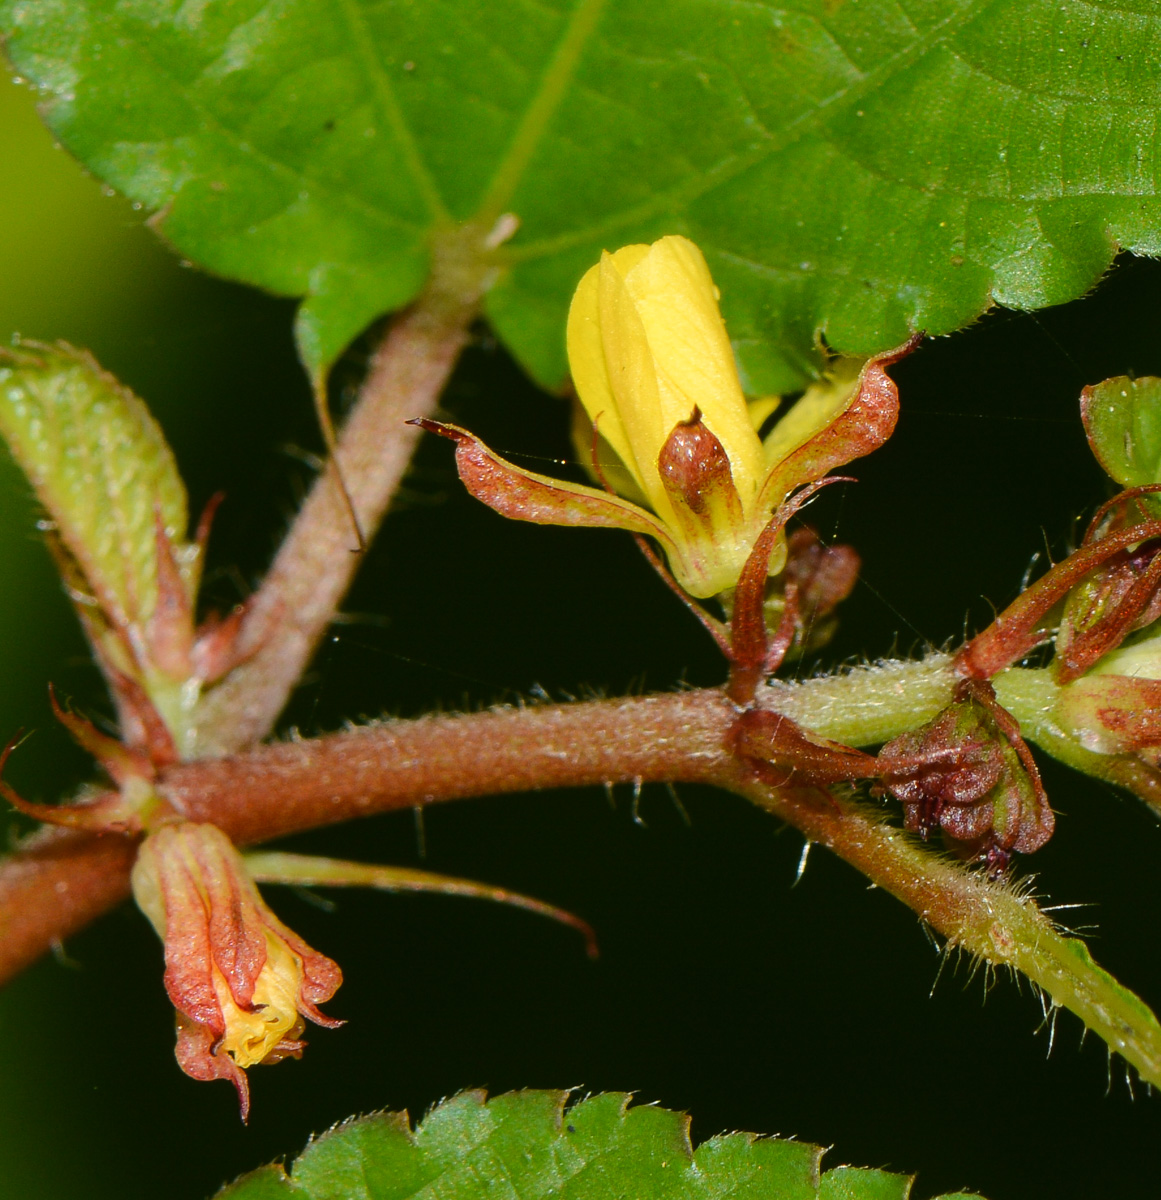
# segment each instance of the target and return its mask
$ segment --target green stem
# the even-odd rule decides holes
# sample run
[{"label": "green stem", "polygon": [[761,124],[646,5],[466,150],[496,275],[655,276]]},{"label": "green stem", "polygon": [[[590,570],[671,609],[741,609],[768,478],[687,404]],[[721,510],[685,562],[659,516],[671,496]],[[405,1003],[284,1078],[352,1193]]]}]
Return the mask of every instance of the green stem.
[{"label": "green stem", "polygon": [[857,747],[877,745],[933,719],[951,700],[956,679],[951,672],[951,655],[932,654],[919,661],[889,660],[799,682],[774,680],[758,691],[757,706],[783,712],[805,728],[827,738]]},{"label": "green stem", "polygon": [[939,855],[890,824],[863,802],[832,798],[817,804],[799,792],[774,789],[753,782],[733,789],[801,831],[810,841],[823,844],[866,875],[868,879],[912,908],[926,923],[945,939],[947,950],[957,949],[994,968],[1018,970],[1047,995],[1052,1006],[1067,1008],[1137,1070],[1144,1081],[1161,1087],[1161,1026],[1148,1006],[1093,961],[1084,942],[1059,931],[1027,892]]}]

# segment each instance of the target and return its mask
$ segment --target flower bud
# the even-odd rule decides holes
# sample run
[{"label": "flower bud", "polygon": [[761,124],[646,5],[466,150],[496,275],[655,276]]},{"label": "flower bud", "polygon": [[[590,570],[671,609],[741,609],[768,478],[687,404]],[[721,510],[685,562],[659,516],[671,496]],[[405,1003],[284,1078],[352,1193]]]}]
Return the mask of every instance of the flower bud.
[{"label": "flower bud", "polygon": [[177,1013],[177,1060],[184,1073],[198,1080],[227,1079],[236,1087],[244,1121],[250,1108],[245,1068],[301,1055],[305,1044],[300,1038],[304,1018],[328,1028],[343,1023],[325,1016],[315,1007],[330,998],[342,982],[341,971],[333,961],[315,951],[279,921],[264,902],[237,849],[215,825],[181,822],[159,826],[142,843],[131,878],[135,900],[163,940],[165,953],[165,987]]},{"label": "flower bud", "polygon": [[[471,493],[505,516],[540,523],[623,528],[653,538],[660,547],[674,579],[687,596],[704,599],[734,590],[757,544],[791,494],[881,445],[893,432],[898,410],[898,393],[885,368],[912,349],[918,339],[864,364],[840,360],[833,375],[812,386],[761,438],[758,429],[777,403],[745,399],[710,271],[699,248],[686,238],[669,235],[650,245],[630,245],[606,255],[582,277],[570,308],[567,336],[570,370],[588,425],[577,439],[606,491],[536,475],[501,459],[466,430],[421,418],[419,425],[456,441],[458,472]],[[764,575],[781,573],[787,561],[786,535],[780,524],[763,561]]]}]

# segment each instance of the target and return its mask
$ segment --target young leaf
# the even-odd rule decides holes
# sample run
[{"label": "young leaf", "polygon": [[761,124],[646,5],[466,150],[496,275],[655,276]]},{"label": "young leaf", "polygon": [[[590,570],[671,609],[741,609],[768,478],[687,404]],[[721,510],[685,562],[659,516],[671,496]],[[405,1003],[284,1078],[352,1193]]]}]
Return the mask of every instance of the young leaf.
[{"label": "young leaf", "polygon": [[[1102,275],[1118,248],[1161,253],[1161,212],[1153,150],[1161,15],[1152,6],[1100,0],[804,0],[791,6],[706,4],[698,0],[502,0],[383,5],[364,0],[231,0],[191,8],[157,0],[0,0],[0,28],[17,69],[47,93],[43,112],[57,136],[96,174],[154,211],[157,227],[184,256],[218,273],[305,300],[299,318],[299,347],[315,376],[369,320],[416,297],[436,251],[467,221],[475,231],[466,255],[498,274],[484,306],[496,330],[540,381],[556,385],[566,373],[561,329],[574,284],[604,249],[682,231],[705,248],[748,386],[754,394],[790,390],[817,374],[819,333],[837,350],[867,356],[901,342],[917,328],[940,334],[966,324],[992,303],[1035,308],[1079,296]],[[487,234],[509,212],[521,223],[510,241],[486,247]]]},{"label": "young leaf", "polygon": [[[381,1113],[350,1121],[314,1140],[287,1171],[279,1164],[259,1169],[218,1193],[221,1200],[403,1200],[408,1197],[438,1195],[445,1200],[470,1200],[498,1194],[529,1200],[558,1196],[567,1200],[615,1200],[622,1197],[649,1197],[653,1200],[710,1200],[726,1196],[742,1200],[907,1200],[912,1180],[904,1175],[840,1166],[820,1174],[821,1148],[804,1143],[737,1133],[712,1138],[693,1150],[689,1136],[689,1116],[648,1105],[630,1107],[628,1094],[604,1093],[567,1108],[568,1092],[523,1090],[487,1100],[484,1093],[470,1090],[440,1104],[412,1131],[406,1113]],[[962,1192],[957,1200],[974,1200]]]},{"label": "young leaf", "polygon": [[51,518],[55,531],[105,613],[117,628],[143,631],[156,610],[159,594],[158,521],[171,542],[185,538],[188,517],[185,489],[168,445],[142,401],[104,372],[88,354],[69,347],[26,343],[14,350],[0,350],[0,432]]},{"label": "young leaf", "polygon": [[[1115,480],[1126,488],[1161,483],[1161,378],[1148,376],[1136,379],[1119,375],[1084,389],[1081,398],[1081,412],[1090,445],[1102,468]],[[1139,503],[1157,514],[1161,513],[1161,503],[1156,495],[1140,497]]]}]

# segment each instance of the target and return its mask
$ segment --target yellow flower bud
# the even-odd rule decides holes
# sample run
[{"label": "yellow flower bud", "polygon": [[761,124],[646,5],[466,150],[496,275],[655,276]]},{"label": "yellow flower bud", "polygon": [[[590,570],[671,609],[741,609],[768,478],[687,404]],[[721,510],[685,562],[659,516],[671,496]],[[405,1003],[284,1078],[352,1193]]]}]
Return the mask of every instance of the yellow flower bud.
[{"label": "yellow flower bud", "polygon": [[[605,255],[581,278],[570,309],[566,339],[573,380],[588,419],[589,437],[575,430],[584,462],[592,445],[612,450],[616,461],[593,466],[611,495],[525,471],[498,457],[466,430],[423,419],[417,423],[456,440],[460,477],[475,496],[506,516],[542,523],[617,527],[648,535],[661,545],[677,583],[691,596],[705,598],[734,589],[764,530],[793,491],[879,446],[893,431],[898,409],[897,390],[883,368],[910,350],[916,341],[863,365],[846,363],[790,407],[763,441],[757,429],[778,406],[774,398],[746,402],[709,268],[699,248],[683,236],[667,236],[650,245],[631,245]],[[763,544],[763,570],[778,574],[786,564],[786,539],[780,523]]]}]

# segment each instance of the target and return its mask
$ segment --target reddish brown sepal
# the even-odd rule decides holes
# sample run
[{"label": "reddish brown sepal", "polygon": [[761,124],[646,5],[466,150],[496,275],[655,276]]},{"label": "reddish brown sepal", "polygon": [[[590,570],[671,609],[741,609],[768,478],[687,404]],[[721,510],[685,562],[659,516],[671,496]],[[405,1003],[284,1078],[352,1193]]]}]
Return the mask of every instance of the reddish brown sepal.
[{"label": "reddish brown sepal", "polygon": [[534,523],[626,529],[656,538],[665,546],[672,547],[672,539],[660,523],[637,506],[614,495],[585,486],[554,479],[518,468],[490,450],[480,439],[461,427],[425,418],[418,418],[408,422],[455,442],[457,471],[468,492],[503,516]]},{"label": "reddish brown sepal", "polygon": [[1120,551],[1077,585],[1068,596],[1058,632],[1054,665],[1058,681],[1066,683],[1086,673],[1098,660],[1118,646],[1128,634],[1151,623],[1161,615],[1161,539],[1154,538],[1132,548]]},{"label": "reddish brown sepal", "polygon": [[1013,852],[1030,853],[1042,846],[1053,833],[1054,819],[1036,765],[1013,717],[999,705],[989,684],[965,679],[957,687],[953,703],[923,728],[904,734],[885,745],[877,758],[882,786],[904,804],[904,827],[926,839],[935,828],[940,829],[954,849],[964,857],[985,860],[994,875],[1003,870]]},{"label": "reddish brown sepal", "polygon": [[164,520],[159,507],[155,511],[155,535],[158,593],[155,607],[146,625],[145,634],[148,664],[175,679],[184,679],[191,673],[190,656],[193,638],[193,614],[190,595],[175,557],[173,544],[165,529]]},{"label": "reddish brown sepal", "polygon": [[177,762],[179,756],[171,733],[143,686],[134,679],[111,667],[107,667],[109,685],[115,696],[122,719],[122,730],[129,745],[146,753],[156,769],[160,770]]},{"label": "reddish brown sepal", "polygon": [[816,481],[804,487],[779,507],[757,540],[744,566],[734,594],[730,632],[731,696],[737,703],[749,703],[761,678],[777,669],[789,645],[789,637],[781,627],[772,640],[767,629],[765,604],[770,558],[787,523],[820,489],[834,483],[855,481],[848,477],[831,476]]},{"label": "reddish brown sepal", "polygon": [[[1020,660],[1051,637],[1055,623],[1048,620],[1050,612],[1081,580],[1131,547],[1161,537],[1161,521],[1153,520],[1122,529],[1080,547],[1029,587],[987,628],[966,644],[956,656],[956,670],[962,675],[985,681]],[[1128,631],[1127,627],[1120,627],[1121,638]],[[1143,597],[1145,606],[1152,597]],[[1114,648],[1115,642],[1103,651]]]},{"label": "reddish brown sepal", "polygon": [[190,656],[193,675],[204,684],[213,684],[257,653],[265,639],[248,636],[253,632],[245,627],[253,607],[247,602],[236,606],[224,619],[214,612],[210,612],[198,628]]},{"label": "reddish brown sepal", "polygon": [[136,806],[117,793],[104,793],[91,800],[73,804],[47,805],[25,801],[1,776],[11,754],[24,738],[22,730],[11,739],[0,754],[0,795],[21,813],[33,819],[53,825],[95,833],[137,834],[142,831],[141,817]]},{"label": "reddish brown sepal", "polygon": [[50,703],[55,717],[81,747],[96,759],[114,782],[122,786],[131,778],[152,780],[157,773],[148,755],[141,750],[128,747],[115,738],[101,732],[85,717],[59,704],[54,687],[49,684]]},{"label": "reddish brown sepal", "polygon": [[734,753],[750,762],[763,780],[773,786],[822,788],[835,784],[873,778],[878,775],[879,768],[874,756],[808,732],[786,715],[769,710],[750,709],[739,717],[731,729],[730,739]]},{"label": "reddish brown sepal", "polygon": [[870,453],[885,443],[894,432],[899,412],[898,388],[885,369],[915,351],[926,336],[921,330],[899,346],[869,360],[863,367],[853,399],[838,417],[788,456],[769,477],[763,488],[763,500],[786,495],[802,484],[821,478],[827,471],[843,466]]},{"label": "reddish brown sepal", "polygon": [[825,646],[833,636],[837,623],[833,615],[838,605],[849,596],[857,581],[862,561],[856,551],[848,545],[828,546],[822,543],[813,529],[803,526],[788,536],[788,562],[779,577],[773,581],[765,600],[766,624],[776,630],[772,641],[780,642],[777,649],[772,645],[768,651],[768,657],[773,650],[779,661]]}]

